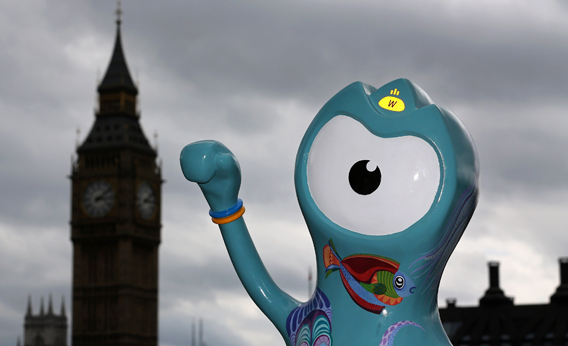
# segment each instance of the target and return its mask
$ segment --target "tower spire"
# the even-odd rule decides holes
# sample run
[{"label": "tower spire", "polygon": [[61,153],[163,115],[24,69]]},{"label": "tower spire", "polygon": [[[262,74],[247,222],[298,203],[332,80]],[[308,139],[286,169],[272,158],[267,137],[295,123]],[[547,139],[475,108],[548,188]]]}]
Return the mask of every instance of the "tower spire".
[{"label": "tower spire", "polygon": [[41,297],[40,304],[40,315],[43,316],[44,314],[44,304],[43,297]]},{"label": "tower spire", "polygon": [[191,342],[191,346],[197,346],[196,343],[196,332],[195,319],[192,320],[192,325]]},{"label": "tower spire", "polygon": [[96,107],[96,123],[82,143],[77,149],[77,153],[81,153],[96,150],[106,150],[120,148],[130,148],[156,155],[155,151],[146,138],[138,121],[140,114],[137,109],[137,101],[138,90],[129,71],[122,45],[121,32],[121,19],[122,13],[121,2],[117,0],[116,19],[116,37],[112,54],[108,66],[98,87],[98,107]]},{"label": "tower spire", "polygon": [[52,295],[50,292],[49,296],[48,307],[48,315],[53,315],[53,310],[52,299]]},{"label": "tower spire", "polygon": [[117,26],[120,26],[121,22],[121,14],[122,16],[121,4],[120,0],[118,0],[117,3],[117,8],[116,12],[117,20],[116,19]]},{"label": "tower spire", "polygon": [[61,305],[60,317],[61,316],[65,316],[65,305],[64,296],[62,296]]},{"label": "tower spire", "polygon": [[28,298],[27,311],[26,316],[31,316],[33,312],[32,312],[31,295],[29,295]]},{"label": "tower spire", "polygon": [[101,83],[99,85],[98,90],[100,94],[119,91],[125,91],[137,95],[138,91],[132,79],[128,69],[125,57],[123,52],[121,38],[121,20],[122,10],[119,0],[116,12],[117,18],[116,22],[117,26],[115,44],[112,56],[109,65]]},{"label": "tower spire", "polygon": [[198,346],[204,346],[203,339],[203,321],[200,317],[199,322],[199,327],[198,342]]}]

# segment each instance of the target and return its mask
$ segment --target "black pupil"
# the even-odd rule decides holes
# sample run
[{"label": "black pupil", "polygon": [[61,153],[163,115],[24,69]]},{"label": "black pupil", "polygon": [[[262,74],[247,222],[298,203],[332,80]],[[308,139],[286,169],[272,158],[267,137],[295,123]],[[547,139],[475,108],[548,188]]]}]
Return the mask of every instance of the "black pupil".
[{"label": "black pupil", "polygon": [[374,192],[379,186],[381,182],[381,172],[378,166],[372,171],[367,171],[367,164],[370,160],[361,160],[354,164],[351,168],[349,174],[349,182],[352,189],[357,193],[361,195],[368,195]]},{"label": "black pupil", "polygon": [[400,276],[397,276],[395,279],[395,286],[399,289],[401,289],[404,285],[404,278]]}]

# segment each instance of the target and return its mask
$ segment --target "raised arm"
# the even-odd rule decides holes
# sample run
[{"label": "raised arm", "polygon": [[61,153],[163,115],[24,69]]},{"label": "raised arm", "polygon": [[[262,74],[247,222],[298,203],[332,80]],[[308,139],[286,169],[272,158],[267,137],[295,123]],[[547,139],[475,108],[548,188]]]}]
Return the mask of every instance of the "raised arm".
[{"label": "raised arm", "polygon": [[231,260],[240,279],[248,293],[257,305],[275,325],[284,336],[286,336],[285,322],[288,315],[300,303],[281,290],[273,281],[262,262],[251,238],[242,216],[244,209],[242,202],[238,197],[241,181],[241,176],[239,163],[230,150],[221,143],[216,141],[199,141],[186,146],[182,151],[180,157],[181,168],[187,180],[198,183],[211,209],[210,213],[215,223],[219,224],[220,229]]}]

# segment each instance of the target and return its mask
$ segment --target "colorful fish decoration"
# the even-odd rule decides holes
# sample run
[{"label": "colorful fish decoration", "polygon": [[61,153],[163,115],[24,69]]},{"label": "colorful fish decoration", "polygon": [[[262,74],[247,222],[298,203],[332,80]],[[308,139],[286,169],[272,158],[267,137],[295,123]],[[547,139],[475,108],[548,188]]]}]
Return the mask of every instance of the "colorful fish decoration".
[{"label": "colorful fish decoration", "polygon": [[340,271],[341,279],[345,288],[355,303],[367,311],[378,314],[382,311],[385,305],[397,305],[406,297],[414,293],[416,287],[413,281],[405,274],[399,271],[399,263],[389,258],[370,254],[360,254],[352,255],[343,259],[338,255],[331,238],[329,242],[323,249],[323,258],[326,269],[326,278],[332,273],[336,271]]}]

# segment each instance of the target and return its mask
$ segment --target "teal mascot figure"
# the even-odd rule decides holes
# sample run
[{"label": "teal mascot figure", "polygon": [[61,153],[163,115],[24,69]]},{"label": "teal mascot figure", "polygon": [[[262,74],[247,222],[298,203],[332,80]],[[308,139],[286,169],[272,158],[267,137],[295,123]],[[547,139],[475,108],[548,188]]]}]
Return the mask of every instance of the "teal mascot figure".
[{"label": "teal mascot figure", "polygon": [[253,300],[279,330],[288,346],[388,346],[451,345],[438,318],[437,295],[443,269],[472,216],[478,197],[478,162],[473,141],[464,126],[451,112],[436,105],[424,91],[407,79],[397,79],[378,89],[359,81],[347,86],[326,103],[309,126],[299,147],[295,165],[295,186],[298,200],[313,241],[317,262],[317,286],[309,302],[302,303],[289,296],[274,283],[263,264],[250,237],[243,216],[245,208],[238,196],[241,180],[239,162],[227,147],[217,141],[202,141],[190,144],[182,150],[180,160],[183,173],[188,180],[198,183],[209,205],[212,221],[218,224],[232,262],[241,281]]}]

